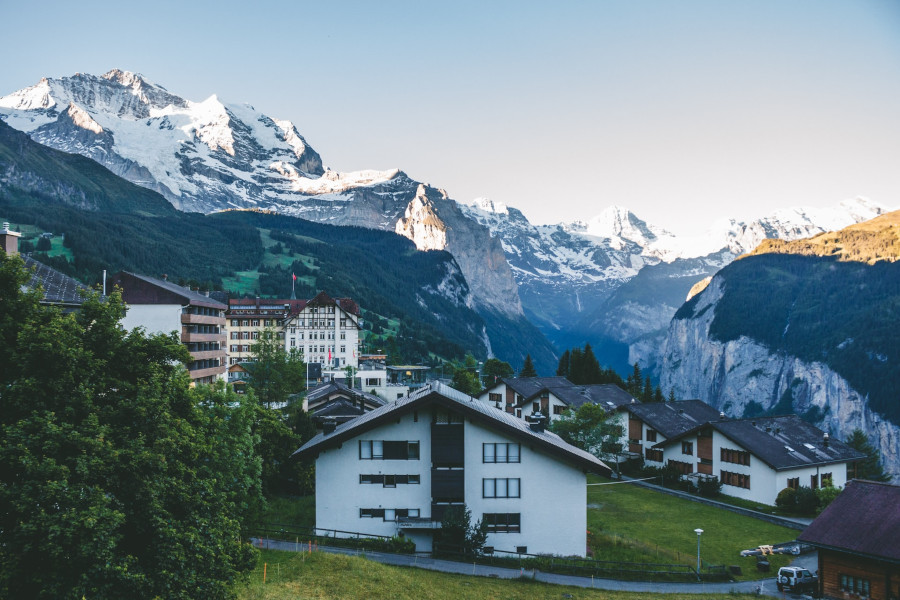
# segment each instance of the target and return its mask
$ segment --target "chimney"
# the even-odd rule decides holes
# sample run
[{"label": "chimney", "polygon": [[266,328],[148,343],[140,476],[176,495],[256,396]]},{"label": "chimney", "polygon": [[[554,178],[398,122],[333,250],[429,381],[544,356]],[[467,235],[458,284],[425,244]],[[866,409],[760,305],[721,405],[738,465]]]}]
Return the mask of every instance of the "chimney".
[{"label": "chimney", "polygon": [[545,417],[541,412],[537,412],[531,416],[531,420],[529,425],[531,430],[537,433],[541,433],[544,431],[544,427]]},{"label": "chimney", "polygon": [[726,415],[725,415],[724,411],[720,411],[719,416],[720,420],[724,420],[726,419]]},{"label": "chimney", "polygon": [[18,254],[18,239],[21,235],[20,233],[11,231],[9,222],[4,222],[2,230],[0,230],[0,246],[10,256]]},{"label": "chimney", "polygon": [[823,446],[828,449],[829,445],[830,437],[828,433],[826,431],[823,436]]},{"label": "chimney", "polygon": [[337,423],[334,419],[328,418],[323,421],[323,434],[327,436],[331,434],[335,431]]}]

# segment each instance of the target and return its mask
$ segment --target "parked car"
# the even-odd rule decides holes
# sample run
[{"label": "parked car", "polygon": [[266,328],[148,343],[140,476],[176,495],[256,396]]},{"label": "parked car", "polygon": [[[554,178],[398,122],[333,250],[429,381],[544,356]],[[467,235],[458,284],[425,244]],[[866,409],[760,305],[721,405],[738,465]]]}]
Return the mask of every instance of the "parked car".
[{"label": "parked car", "polygon": [[818,586],[818,577],[807,569],[799,567],[783,567],[779,569],[776,581],[779,592],[787,589],[793,591],[816,593]]}]

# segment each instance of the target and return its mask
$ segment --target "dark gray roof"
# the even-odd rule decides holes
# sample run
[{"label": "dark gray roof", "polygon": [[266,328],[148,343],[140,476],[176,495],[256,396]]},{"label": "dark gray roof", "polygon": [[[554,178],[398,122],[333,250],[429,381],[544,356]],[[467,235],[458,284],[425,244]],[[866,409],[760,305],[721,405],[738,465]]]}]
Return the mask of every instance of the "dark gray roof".
[{"label": "dark gray roof", "polygon": [[209,296],[179,285],[169,281],[129,272],[124,272],[129,275],[143,281],[180,296],[192,304],[224,310],[228,308],[227,304],[218,301]]},{"label": "dark gray roof", "polygon": [[502,378],[493,385],[481,392],[482,394],[500,385],[505,385],[524,398],[518,405],[531,401],[545,391],[552,394],[571,408],[576,409],[585,403],[592,402],[602,405],[604,409],[613,410],[624,404],[632,402],[633,397],[616,385],[610,384],[578,385],[561,376],[552,377],[528,377]]},{"label": "dark gray roof", "polygon": [[640,402],[616,384],[595,384],[583,386],[587,391],[589,398],[595,403],[600,405],[608,411],[613,411],[625,405]]},{"label": "dark gray roof", "polygon": [[835,550],[900,564],[900,490],[899,486],[853,479],[829,506],[798,536],[798,540],[822,548]]},{"label": "dark gray roof", "polygon": [[322,383],[317,386],[308,392],[307,399],[308,404],[335,394],[341,394],[355,398],[362,399],[368,403],[380,406],[385,404],[385,400],[375,395],[359,390],[350,388],[342,383],[331,381]]},{"label": "dark gray roof", "polygon": [[305,457],[314,456],[323,450],[336,446],[381,424],[394,420],[397,416],[421,407],[433,404],[440,404],[461,412],[466,416],[487,426],[524,441],[548,453],[591,472],[608,475],[611,469],[594,456],[567,443],[555,434],[546,430],[539,432],[533,431],[526,421],[481,402],[443,384],[433,382],[414,393],[367,413],[337,427],[333,434],[318,434],[295,452],[292,456]]},{"label": "dark gray roof", "polygon": [[[854,461],[864,458],[863,454],[837,440],[829,440],[827,448],[824,443],[824,432],[795,415],[763,417],[735,420],[717,420],[707,424],[776,470],[783,470],[801,467]],[[661,446],[690,434],[703,427],[698,427],[657,445]]]},{"label": "dark gray roof", "polygon": [[693,429],[697,426],[719,418],[719,411],[699,400],[684,400],[672,402],[646,403],[637,403],[624,405],[627,411],[669,439]]},{"label": "dark gray roof", "polygon": [[42,287],[43,291],[43,302],[49,304],[79,306],[83,302],[81,293],[90,289],[76,280],[28,256],[22,256],[27,268],[33,269],[31,280],[27,285],[31,288]]},{"label": "dark gray roof", "polygon": [[312,417],[313,420],[321,423],[328,418],[333,419],[340,423],[357,417],[365,413],[363,409],[345,398],[339,398],[334,400],[327,402],[316,410]]}]

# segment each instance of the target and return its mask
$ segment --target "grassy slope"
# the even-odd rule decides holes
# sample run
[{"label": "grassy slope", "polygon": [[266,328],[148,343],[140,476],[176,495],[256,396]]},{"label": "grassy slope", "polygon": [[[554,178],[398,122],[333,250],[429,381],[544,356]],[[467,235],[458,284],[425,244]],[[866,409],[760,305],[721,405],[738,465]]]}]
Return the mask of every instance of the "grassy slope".
[{"label": "grassy slope", "polygon": [[[742,579],[756,578],[755,559],[739,557],[740,550],[755,548],[761,544],[772,544],[794,540],[797,531],[699,503],[663,494],[630,484],[615,484],[607,486],[589,486],[588,494],[588,529],[602,542],[594,547],[597,560],[627,560],[638,559],[668,563],[695,564],[697,537],[693,529],[700,528],[704,530],[701,541],[701,558],[705,564],[740,565],[744,572]],[[773,570],[790,562],[789,557],[775,556],[770,559]],[[600,478],[591,478],[590,482],[606,482]]]},{"label": "grassy slope", "polygon": [[[354,557],[316,553],[310,555],[272,551],[262,551],[257,568],[251,574],[248,583],[237,586],[238,599],[243,600],[349,599],[431,600],[546,599],[573,598],[577,599],[638,600],[664,597],[673,600],[708,600],[710,595],[612,592],[546,584],[529,581],[506,580],[441,573],[424,570],[389,566]],[[756,596],[736,594],[728,598],[747,599]],[[267,584],[262,583],[264,563]]]}]

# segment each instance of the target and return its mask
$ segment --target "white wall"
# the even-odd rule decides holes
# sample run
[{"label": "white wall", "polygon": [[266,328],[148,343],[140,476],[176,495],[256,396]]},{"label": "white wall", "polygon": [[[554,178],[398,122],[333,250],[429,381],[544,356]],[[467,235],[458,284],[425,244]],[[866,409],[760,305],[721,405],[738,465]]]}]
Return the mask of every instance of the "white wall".
[{"label": "white wall", "polygon": [[[488,536],[487,544],[499,550],[515,551],[517,546],[526,546],[529,553],[585,556],[586,547],[586,475],[580,470],[538,451],[533,450],[527,443],[521,443],[521,463],[483,463],[482,443],[518,441],[467,421],[465,432],[466,471],[465,475],[466,501],[476,522],[485,513],[521,513],[521,533],[495,533]],[[487,478],[520,478],[520,498],[482,498],[482,479]]]},{"label": "white wall", "polygon": [[[488,536],[487,544],[501,550],[515,551],[517,546],[527,546],[528,552],[584,556],[586,548],[586,476],[581,470],[531,449],[527,443],[521,443],[521,463],[483,464],[482,443],[516,441],[467,420],[465,424],[465,499],[475,522],[485,513],[521,513],[521,533],[495,533]],[[316,465],[316,527],[389,536],[398,534],[398,524],[377,518],[359,518],[360,508],[419,508],[421,517],[431,517],[431,468],[430,443],[431,409],[418,412],[418,422],[414,422],[412,414],[364,433],[334,449],[320,453]],[[420,460],[359,460],[359,440],[418,440],[420,444]],[[521,478],[521,497],[517,499],[487,499],[482,497],[482,480],[486,477]],[[399,484],[394,488],[359,483],[359,474],[420,474],[420,484]],[[431,551],[431,541],[429,532],[415,531],[405,533],[416,542],[418,551]]]},{"label": "white wall", "polygon": [[144,327],[147,333],[168,333],[175,330],[180,336],[182,328],[181,320],[182,306],[177,304],[146,304],[144,305],[129,305],[126,315],[121,322],[124,328],[129,330],[139,327]]}]

